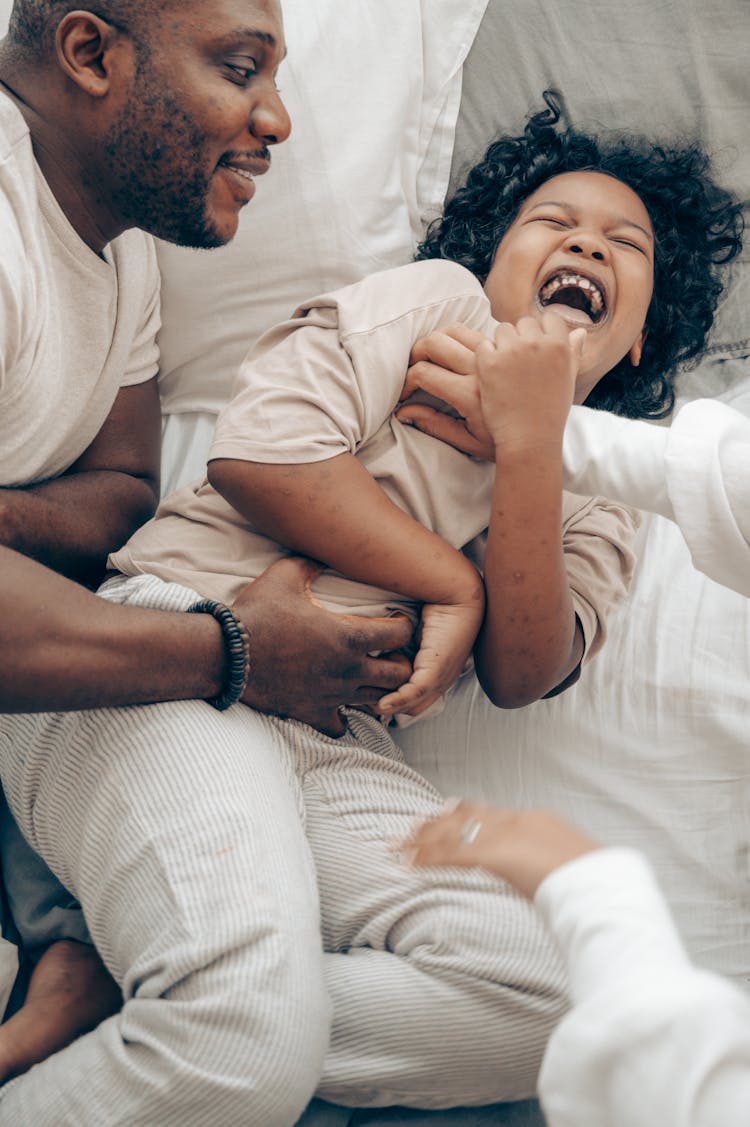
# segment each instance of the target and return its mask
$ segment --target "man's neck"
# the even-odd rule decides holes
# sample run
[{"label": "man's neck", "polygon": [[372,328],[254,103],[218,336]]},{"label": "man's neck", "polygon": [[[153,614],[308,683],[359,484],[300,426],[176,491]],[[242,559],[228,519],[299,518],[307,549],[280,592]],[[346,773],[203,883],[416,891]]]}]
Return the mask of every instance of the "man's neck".
[{"label": "man's neck", "polygon": [[8,73],[0,55],[0,91],[12,100],[23,117],[29,129],[35,159],[51,191],[70,224],[84,242],[97,254],[125,228],[114,221],[101,197],[101,191],[96,182],[95,171],[84,158],[81,150],[71,142],[68,130],[63,127],[65,119],[62,115],[48,116],[45,111],[45,100],[35,97],[34,89],[17,74]]}]

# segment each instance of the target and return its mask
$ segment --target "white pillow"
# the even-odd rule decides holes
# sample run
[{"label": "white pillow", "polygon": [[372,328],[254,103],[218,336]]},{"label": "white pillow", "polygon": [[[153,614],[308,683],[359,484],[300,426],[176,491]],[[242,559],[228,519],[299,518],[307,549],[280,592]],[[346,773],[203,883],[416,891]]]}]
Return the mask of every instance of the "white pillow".
[{"label": "white pillow", "polygon": [[207,254],[160,244],[159,255],[163,275],[162,392],[165,413],[218,411],[228,397],[239,362],[261,332],[286,316],[304,299],[372,272],[408,261],[422,232],[424,218],[439,212],[447,185],[461,84],[461,68],[488,0],[386,0],[355,4],[339,0],[283,0],[289,54],[279,73],[279,85],[293,122],[292,138],[273,152],[272,170],[259,182],[256,197],[242,213],[239,233],[229,246]]}]

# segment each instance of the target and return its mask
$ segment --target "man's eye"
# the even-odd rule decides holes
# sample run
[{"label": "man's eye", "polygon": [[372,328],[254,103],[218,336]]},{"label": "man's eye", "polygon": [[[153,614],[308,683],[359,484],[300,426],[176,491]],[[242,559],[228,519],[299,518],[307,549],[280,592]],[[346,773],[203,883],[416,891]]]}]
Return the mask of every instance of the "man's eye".
[{"label": "man's eye", "polygon": [[240,62],[227,62],[225,65],[227,70],[231,72],[232,81],[244,84],[249,82],[257,72],[256,64],[251,60]]}]

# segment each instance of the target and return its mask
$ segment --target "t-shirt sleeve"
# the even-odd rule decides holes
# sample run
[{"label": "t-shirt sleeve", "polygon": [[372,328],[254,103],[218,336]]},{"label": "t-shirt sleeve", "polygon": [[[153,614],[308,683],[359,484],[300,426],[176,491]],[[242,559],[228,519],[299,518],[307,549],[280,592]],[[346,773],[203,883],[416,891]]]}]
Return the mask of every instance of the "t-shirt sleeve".
[{"label": "t-shirt sleeve", "polygon": [[[365,432],[367,408],[351,360],[340,340],[336,307],[317,307],[280,325],[264,336],[240,370],[230,402],[219,417],[209,458],[228,458],[278,464],[312,463],[357,450]],[[369,401],[369,412],[387,413],[390,403],[383,380]]]},{"label": "t-shirt sleeve", "polygon": [[129,301],[131,292],[140,296],[139,306],[134,312],[132,344],[126,368],[120,382],[122,387],[135,385],[153,378],[158,372],[159,355],[157,335],[161,326],[160,299],[160,278],[153,239],[139,231],[132,233],[140,237],[141,245],[140,253],[135,255],[129,264],[128,277],[120,280],[121,292],[125,291],[125,299]]},{"label": "t-shirt sleeve", "polygon": [[242,365],[230,401],[219,417],[209,459],[228,458],[278,464],[313,463],[356,450],[377,432],[397,405],[414,341],[439,325],[460,321],[486,331],[490,308],[477,280],[455,262],[422,262],[372,275],[358,283],[307,302],[291,319],[266,333]]},{"label": "t-shirt sleeve", "polygon": [[2,240],[2,254],[0,258],[0,395],[6,389],[8,372],[12,370],[23,345],[22,312],[25,299],[25,289],[29,285],[25,251],[21,234],[11,208],[5,197],[0,192],[0,236]]},{"label": "t-shirt sleeve", "polygon": [[565,492],[563,496],[563,542],[564,560],[575,611],[584,633],[584,662],[590,659],[603,645],[606,637],[608,616],[625,595],[631,583],[635,560],[632,544],[641,519],[635,510],[602,498],[583,498]]}]

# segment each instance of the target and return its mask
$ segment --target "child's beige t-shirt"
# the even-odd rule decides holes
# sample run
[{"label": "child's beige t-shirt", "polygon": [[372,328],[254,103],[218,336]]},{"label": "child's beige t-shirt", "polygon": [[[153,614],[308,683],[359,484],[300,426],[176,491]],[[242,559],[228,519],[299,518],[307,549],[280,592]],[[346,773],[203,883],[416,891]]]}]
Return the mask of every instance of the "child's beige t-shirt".
[{"label": "child's beige t-shirt", "polygon": [[[488,523],[495,468],[399,422],[394,416],[414,341],[434,328],[461,321],[483,332],[493,332],[494,324],[482,287],[470,272],[450,261],[424,261],[388,270],[304,304],[290,320],[267,332],[241,367],[231,401],[219,417],[210,456],[279,464],[316,462],[345,453],[354,453],[394,503],[459,549],[475,542]],[[164,499],[154,519],[137,532],[123,549],[110,557],[110,566],[128,575],[147,573],[191,587],[204,596],[231,603],[249,579],[258,577],[285,549],[253,529],[204,479]],[[599,498],[585,498],[566,493],[563,499],[563,546],[575,608],[582,624],[588,657],[601,645],[606,614],[627,589],[633,566],[631,545],[636,519],[632,511]],[[395,607],[415,613],[415,606],[387,592],[326,572],[313,584],[314,595],[330,609],[375,616]]]}]

